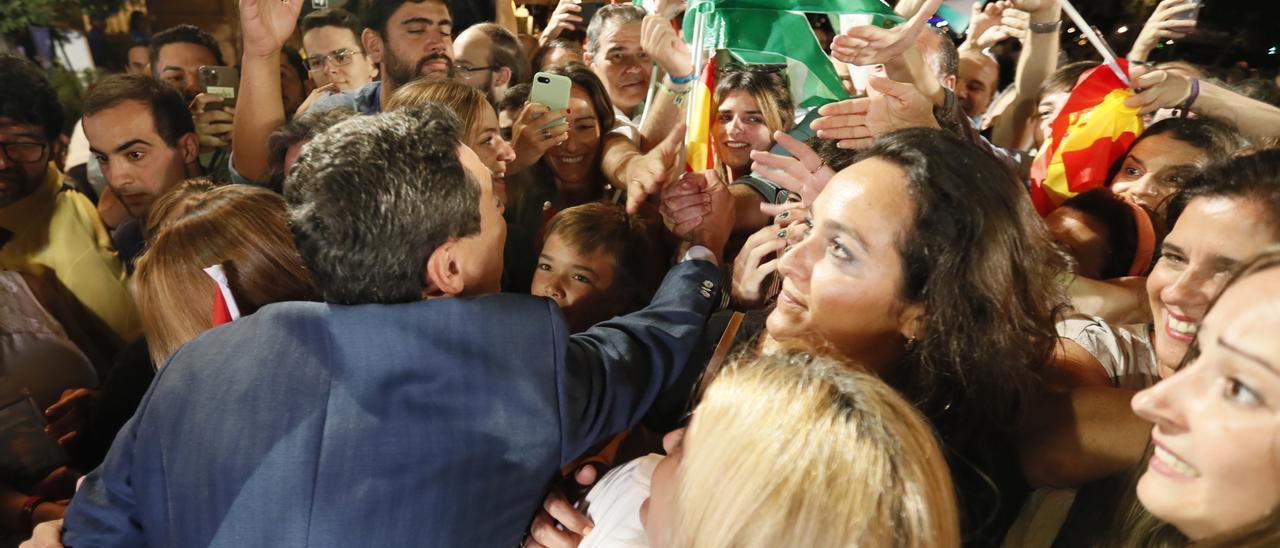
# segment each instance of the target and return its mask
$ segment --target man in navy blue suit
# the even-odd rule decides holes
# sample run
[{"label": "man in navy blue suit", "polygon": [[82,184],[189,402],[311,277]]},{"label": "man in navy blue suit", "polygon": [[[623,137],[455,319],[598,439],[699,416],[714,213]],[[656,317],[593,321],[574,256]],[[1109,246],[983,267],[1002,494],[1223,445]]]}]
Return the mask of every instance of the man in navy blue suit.
[{"label": "man in navy blue suit", "polygon": [[208,332],[178,350],[162,368],[132,420],[121,431],[103,465],[89,475],[67,510],[63,541],[72,546],[516,546],[558,469],[599,441],[638,422],[658,395],[685,370],[690,353],[719,295],[717,264],[732,222],[705,222],[648,307],[571,337],[554,302],[536,297],[498,294],[505,227],[487,168],[460,140],[461,126],[452,112],[433,104],[417,109],[348,120],[315,139],[305,149],[286,185],[291,225],[300,252],[324,298],[325,303],[278,303]]}]

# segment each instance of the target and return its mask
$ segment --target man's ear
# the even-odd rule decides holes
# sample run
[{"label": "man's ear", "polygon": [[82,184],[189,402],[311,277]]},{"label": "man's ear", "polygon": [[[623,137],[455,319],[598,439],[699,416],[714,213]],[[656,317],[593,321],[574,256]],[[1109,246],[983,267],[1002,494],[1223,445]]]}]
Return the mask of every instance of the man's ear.
[{"label": "man's ear", "polygon": [[192,166],[198,167],[199,159],[199,137],[195,132],[185,134],[178,139],[176,146],[178,153],[181,154],[184,165],[188,166],[188,171],[192,173]]},{"label": "man's ear", "polygon": [[462,293],[465,288],[465,284],[458,261],[457,250],[457,240],[449,240],[435,249],[429,256],[424,267],[423,278],[424,287],[423,292],[423,298],[455,296]]},{"label": "man's ear", "polygon": [[592,53],[584,51],[583,56],[584,64],[588,65],[593,67],[592,63],[593,57]]},{"label": "man's ear", "polygon": [[382,62],[384,42],[382,38],[376,31],[367,28],[362,31],[361,40],[367,56],[373,63],[378,64]]},{"label": "man's ear", "polygon": [[511,82],[512,72],[509,67],[501,67],[501,68],[494,70],[491,77],[492,86],[496,87],[508,85]]}]

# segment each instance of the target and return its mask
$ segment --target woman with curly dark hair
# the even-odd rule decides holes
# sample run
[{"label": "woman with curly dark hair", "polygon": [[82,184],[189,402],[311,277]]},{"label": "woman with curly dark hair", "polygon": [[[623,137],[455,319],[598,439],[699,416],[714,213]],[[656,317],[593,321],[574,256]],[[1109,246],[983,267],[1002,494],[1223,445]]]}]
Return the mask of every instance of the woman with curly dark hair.
[{"label": "woman with curly dark hair", "polygon": [[[1021,184],[995,158],[941,130],[911,129],[884,135],[832,179],[813,202],[809,233],[781,257],[782,291],[757,340],[767,352],[778,343],[801,343],[865,365],[918,408],[938,432],[956,487],[965,542],[971,545],[997,545],[1028,491],[1018,465],[1015,427],[1025,400],[1039,387],[1042,369],[1055,345],[1054,318],[1065,299],[1055,278],[1063,265]],[[545,513],[534,525],[534,538],[565,533],[550,530],[551,515]],[[557,501],[547,500],[558,518],[565,513]]]}]

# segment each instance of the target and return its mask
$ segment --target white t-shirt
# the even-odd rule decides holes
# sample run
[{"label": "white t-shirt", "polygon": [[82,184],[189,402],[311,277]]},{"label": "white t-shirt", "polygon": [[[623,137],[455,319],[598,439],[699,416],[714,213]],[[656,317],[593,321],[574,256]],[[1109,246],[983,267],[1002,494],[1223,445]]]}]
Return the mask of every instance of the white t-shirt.
[{"label": "white t-shirt", "polygon": [[616,106],[614,108],[615,120],[614,125],[610,133],[620,134],[625,136],[638,145],[640,142],[640,129],[637,123],[635,122]]},{"label": "white t-shirt", "polygon": [[1089,352],[1104,368],[1113,381],[1114,386],[1119,388],[1140,389],[1153,385],[1159,379],[1159,370],[1150,334],[1150,326],[1146,324],[1112,325],[1097,317],[1077,315],[1061,320],[1056,326],[1058,335],[1072,340]]},{"label": "white t-shirt", "polygon": [[640,507],[649,498],[651,477],[662,455],[651,454],[633,460],[608,472],[591,490],[584,500],[586,516],[594,522],[594,529],[581,541],[580,548],[616,547],[621,548],[647,548],[649,544],[640,517]]}]

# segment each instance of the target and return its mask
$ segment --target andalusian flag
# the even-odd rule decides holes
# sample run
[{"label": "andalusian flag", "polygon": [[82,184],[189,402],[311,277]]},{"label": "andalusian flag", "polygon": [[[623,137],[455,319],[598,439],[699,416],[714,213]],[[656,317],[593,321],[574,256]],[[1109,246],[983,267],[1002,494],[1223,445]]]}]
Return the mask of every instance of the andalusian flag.
[{"label": "andalusian flag", "polygon": [[[704,24],[702,48],[729,51],[738,61],[749,64],[769,64],[786,65],[794,99],[801,107],[812,107],[849,98],[831,62],[818,42],[805,13],[827,13],[833,24],[837,24],[840,14],[858,14],[871,15],[873,24],[889,27],[904,20],[881,0],[690,0],[683,25],[685,37],[695,48],[694,33],[700,16]],[[836,28],[837,34],[844,29]]]},{"label": "andalusian flag", "polygon": [[715,158],[711,140],[711,124],[717,108],[713,104],[713,92],[716,80],[716,69],[715,58],[711,56],[692,91],[689,107],[689,125],[687,129],[685,141],[687,154],[687,171],[699,172],[715,168]]},{"label": "andalusian flag", "polygon": [[[1103,64],[1085,72],[1071,93],[1061,112],[1052,124],[1051,135],[1047,137],[1031,169],[1031,194],[1033,202],[1041,215],[1046,215],[1067,199],[1082,192],[1106,185],[1111,166],[1122,157],[1144,127],[1137,108],[1126,107],[1123,101],[1134,93],[1114,72]],[[1119,59],[1120,68],[1128,74],[1127,60]]]}]

